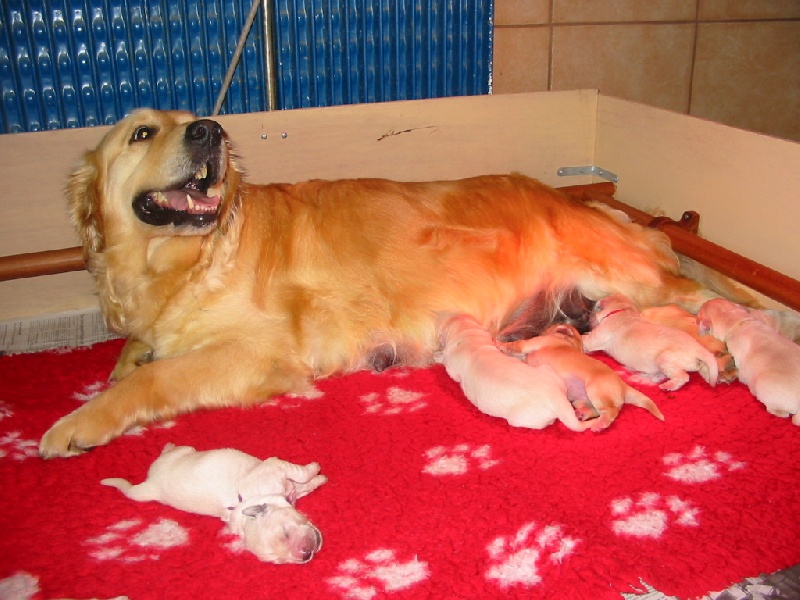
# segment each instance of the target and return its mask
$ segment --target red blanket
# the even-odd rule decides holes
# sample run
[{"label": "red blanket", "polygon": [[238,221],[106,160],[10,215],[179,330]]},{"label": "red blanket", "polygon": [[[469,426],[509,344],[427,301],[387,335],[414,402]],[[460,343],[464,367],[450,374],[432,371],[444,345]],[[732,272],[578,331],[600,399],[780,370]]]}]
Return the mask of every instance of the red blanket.
[{"label": "red blanket", "polygon": [[[670,394],[637,385],[655,400],[667,419],[662,423],[640,408],[626,406],[609,431],[575,434],[558,423],[542,431],[515,429],[474,409],[441,367],[357,374],[320,380],[312,397],[282,397],[263,407],[199,412],[136,431],[78,458],[43,461],[37,455],[38,439],[51,424],[102,388],[121,345],[117,340],[78,350],[0,357],[0,490],[0,598],[281,598],[404,599],[489,598],[606,599],[653,589],[684,599],[702,596],[750,577],[800,563],[800,431],[787,420],[773,417],[738,383],[710,389],[696,376],[680,391]],[[330,481],[297,503],[325,536],[322,550],[306,565],[270,565],[238,549],[217,519],[182,512],[156,503],[136,503],[98,482],[105,477],[124,477],[138,484],[166,442],[206,449],[233,447],[262,458],[276,456],[299,464],[318,460]]]}]

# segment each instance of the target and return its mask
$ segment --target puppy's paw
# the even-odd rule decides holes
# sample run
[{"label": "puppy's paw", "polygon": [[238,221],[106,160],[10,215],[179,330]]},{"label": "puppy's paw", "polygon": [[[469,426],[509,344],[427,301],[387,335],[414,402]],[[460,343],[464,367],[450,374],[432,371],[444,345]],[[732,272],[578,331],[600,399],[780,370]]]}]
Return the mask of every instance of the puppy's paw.
[{"label": "puppy's paw", "polygon": [[46,459],[60,457],[69,457],[78,455],[96,446],[103,445],[115,436],[113,431],[103,422],[86,413],[87,405],[62,418],[53,425],[45,434],[40,441],[39,450],[40,456]]}]

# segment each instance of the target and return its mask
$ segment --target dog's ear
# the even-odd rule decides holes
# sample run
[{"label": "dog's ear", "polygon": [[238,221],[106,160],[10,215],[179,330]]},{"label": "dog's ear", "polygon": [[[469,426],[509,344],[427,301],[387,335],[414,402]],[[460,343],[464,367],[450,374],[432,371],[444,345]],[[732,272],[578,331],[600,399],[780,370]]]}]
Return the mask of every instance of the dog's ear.
[{"label": "dog's ear", "polygon": [[81,239],[84,258],[90,271],[92,271],[92,263],[94,255],[101,251],[104,245],[104,235],[101,214],[101,194],[100,190],[102,176],[98,164],[98,159],[94,152],[87,152],[84,156],[82,162],[69,178],[66,187],[66,192],[68,203],[68,210],[73,224]]},{"label": "dog's ear", "polygon": [[242,514],[248,517],[255,518],[264,513],[268,511],[269,505],[265,503],[265,504],[250,506],[242,510]]}]

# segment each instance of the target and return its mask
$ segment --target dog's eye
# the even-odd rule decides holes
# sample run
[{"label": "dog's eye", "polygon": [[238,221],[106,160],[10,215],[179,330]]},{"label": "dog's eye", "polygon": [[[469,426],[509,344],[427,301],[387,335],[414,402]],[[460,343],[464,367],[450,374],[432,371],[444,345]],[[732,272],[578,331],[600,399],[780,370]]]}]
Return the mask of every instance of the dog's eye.
[{"label": "dog's eye", "polygon": [[148,140],[155,136],[158,130],[154,127],[148,126],[139,126],[133,133],[130,140],[131,143],[143,141]]}]

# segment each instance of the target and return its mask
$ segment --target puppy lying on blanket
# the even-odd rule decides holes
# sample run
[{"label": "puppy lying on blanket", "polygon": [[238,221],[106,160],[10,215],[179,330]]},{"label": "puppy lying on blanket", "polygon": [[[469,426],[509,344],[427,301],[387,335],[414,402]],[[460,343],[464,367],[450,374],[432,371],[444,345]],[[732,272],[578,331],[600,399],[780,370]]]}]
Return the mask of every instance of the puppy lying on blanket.
[{"label": "puppy lying on blanket", "polygon": [[518,360],[503,353],[497,348],[491,335],[472,317],[465,315],[456,315],[445,319],[441,329],[442,350],[435,357],[444,367],[452,379],[460,384],[465,396],[481,411],[492,416],[505,418],[512,426],[540,429],[552,424],[557,418],[572,431],[583,431],[589,426],[581,423],[567,397],[567,390],[561,378],[549,366],[531,367]]},{"label": "puppy lying on blanket", "polygon": [[100,483],[119,489],[128,497],[137,501],[157,501],[181,510],[221,518],[233,533],[241,538],[245,547],[263,561],[277,563],[303,563],[309,561],[322,545],[322,534],[294,506],[296,499],[309,494],[328,480],[319,474],[320,466],[316,463],[301,466],[272,457],[263,461],[234,449],[225,449],[200,452],[191,447],[167,444],[159,457],[151,466],[146,480],[136,486],[121,478],[106,478]]},{"label": "puppy lying on blanket", "polygon": [[793,415],[792,420],[795,425],[800,425],[800,347],[774,329],[775,323],[771,317],[758,310],[750,310],[723,299],[715,299],[704,304],[698,314],[700,332],[709,332],[726,343],[737,364],[739,379],[746,384],[753,395],[764,404],[770,413],[782,417]]},{"label": "puppy lying on blanket", "polygon": [[690,335],[681,331],[653,323],[644,319],[631,301],[622,295],[616,294],[600,300],[595,307],[596,312],[591,316],[593,330],[582,338],[585,352],[604,351],[626,367],[638,372],[655,381],[660,381],[660,388],[667,391],[677,390],[689,381],[689,372],[698,372],[712,386],[716,385],[718,377],[718,368],[716,359],[710,351],[702,346]]},{"label": "puppy lying on blanket", "polygon": [[500,344],[500,348],[506,353],[527,355],[526,362],[533,367],[551,366],[565,382],[568,397],[584,420],[593,419],[590,424],[593,431],[600,431],[607,428],[615,419],[624,403],[632,404],[645,409],[663,421],[663,415],[651,399],[627,384],[608,366],[584,354],[582,346],[581,335],[573,325],[559,323],[548,328],[540,336],[530,339]]}]

